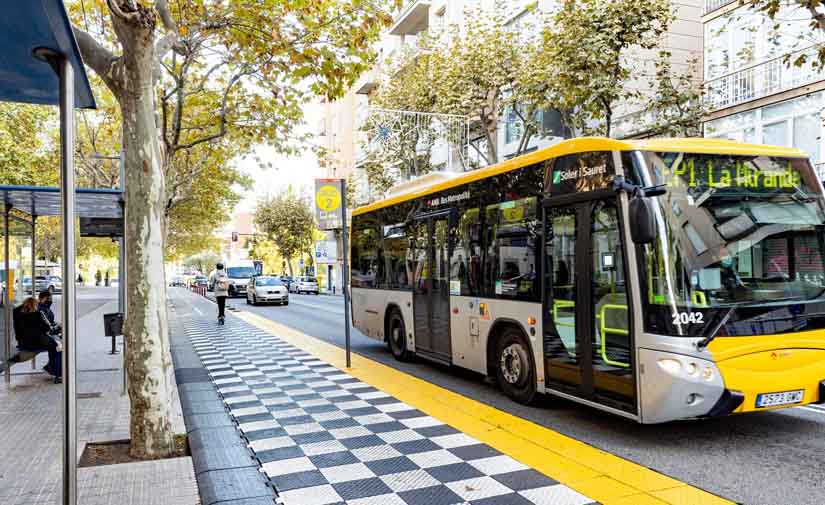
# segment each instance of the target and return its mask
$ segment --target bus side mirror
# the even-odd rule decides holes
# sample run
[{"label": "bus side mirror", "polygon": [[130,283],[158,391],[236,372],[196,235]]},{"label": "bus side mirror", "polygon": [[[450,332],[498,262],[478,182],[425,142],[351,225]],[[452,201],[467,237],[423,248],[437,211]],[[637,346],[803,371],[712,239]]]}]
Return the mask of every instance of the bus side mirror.
[{"label": "bus side mirror", "polygon": [[633,242],[640,245],[652,243],[656,235],[656,229],[655,216],[651,199],[647,197],[640,197],[638,196],[631,199],[629,203],[629,223]]}]

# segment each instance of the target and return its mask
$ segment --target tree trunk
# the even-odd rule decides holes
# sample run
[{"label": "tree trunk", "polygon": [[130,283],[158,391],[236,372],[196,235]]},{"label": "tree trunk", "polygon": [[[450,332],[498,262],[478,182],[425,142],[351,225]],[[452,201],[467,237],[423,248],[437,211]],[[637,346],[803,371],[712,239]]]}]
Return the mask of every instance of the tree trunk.
[{"label": "tree trunk", "polygon": [[291,258],[289,257],[287,257],[287,263],[289,271],[289,275],[290,277],[294,277],[292,264],[291,262]]},{"label": "tree trunk", "polygon": [[497,149],[497,131],[498,127],[497,123],[497,119],[493,118],[487,121],[485,126],[487,137],[487,155],[488,161],[491,165],[498,162]]},{"label": "tree trunk", "polygon": [[125,234],[128,258],[127,291],[127,318],[125,322],[126,356],[128,375],[128,389],[131,405],[131,455],[143,459],[169,457],[175,452],[174,435],[171,428],[171,404],[173,380],[168,334],[167,304],[163,249],[165,182],[155,118],[153,75],[154,53],[154,15],[142,11],[145,16],[127,20],[113,16],[115,29],[123,47],[123,61],[124,79],[116,95],[121,108],[125,162]]}]

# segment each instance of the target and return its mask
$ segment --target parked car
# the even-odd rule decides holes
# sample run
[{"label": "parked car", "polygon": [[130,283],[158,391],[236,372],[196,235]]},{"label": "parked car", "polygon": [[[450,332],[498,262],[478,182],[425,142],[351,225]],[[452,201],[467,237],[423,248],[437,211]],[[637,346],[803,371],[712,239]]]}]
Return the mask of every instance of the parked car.
[{"label": "parked car", "polygon": [[316,278],[308,276],[301,276],[296,278],[295,282],[291,285],[292,291],[299,294],[304,293],[310,293],[319,294],[319,287]]},{"label": "parked car", "polygon": [[23,291],[31,292],[29,291],[31,291],[31,278],[32,277],[28,276],[22,279],[21,283]]},{"label": "parked car", "polygon": [[294,279],[290,276],[283,275],[279,277],[282,283],[287,287],[288,291],[292,292],[292,284],[294,283]]},{"label": "parked car", "polygon": [[208,278],[205,276],[197,276],[193,281],[193,285],[199,287],[206,287],[208,284]]},{"label": "parked car", "polygon": [[119,287],[119,279],[117,278],[112,278],[111,280],[110,278],[109,286],[112,287]]},{"label": "parked car", "polygon": [[246,303],[256,305],[260,303],[276,303],[282,305],[288,305],[289,301],[288,289],[279,278],[272,276],[255,276],[248,284],[246,295]]},{"label": "parked car", "polygon": [[58,293],[62,292],[62,278],[58,276],[51,275],[47,276],[37,276],[35,279],[35,285],[38,292],[42,291],[47,290],[52,293]]}]

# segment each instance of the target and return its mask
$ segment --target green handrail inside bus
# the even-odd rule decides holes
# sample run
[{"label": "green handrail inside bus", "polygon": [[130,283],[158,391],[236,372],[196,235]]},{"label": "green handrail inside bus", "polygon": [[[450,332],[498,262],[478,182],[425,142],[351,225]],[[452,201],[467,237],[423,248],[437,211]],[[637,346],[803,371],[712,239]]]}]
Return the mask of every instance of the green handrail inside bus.
[{"label": "green handrail inside bus", "polygon": [[625,336],[629,335],[628,330],[617,328],[612,328],[607,326],[605,314],[609,310],[622,310],[627,312],[629,308],[625,305],[611,304],[604,304],[599,311],[599,323],[601,340],[600,347],[600,353],[601,357],[605,363],[614,366],[629,368],[630,364],[609,359],[607,354],[606,343],[608,333]]},{"label": "green handrail inside bus", "polygon": [[700,291],[693,291],[692,296],[692,301],[695,306],[707,306],[707,299],[704,292]]},{"label": "green handrail inside bus", "polygon": [[575,301],[569,300],[553,300],[553,317],[554,323],[558,326],[575,327],[575,322],[572,323],[560,321],[558,317],[558,310],[561,308],[575,308]]}]

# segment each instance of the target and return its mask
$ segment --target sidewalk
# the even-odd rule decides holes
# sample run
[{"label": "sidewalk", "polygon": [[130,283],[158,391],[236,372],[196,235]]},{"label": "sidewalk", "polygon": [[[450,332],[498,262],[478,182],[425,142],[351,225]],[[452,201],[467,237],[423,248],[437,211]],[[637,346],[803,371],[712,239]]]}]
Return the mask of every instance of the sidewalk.
[{"label": "sidewalk", "polygon": [[584,505],[596,502],[466,434],[319,359],[275,335],[232,315],[222,327],[197,307],[208,303],[203,298],[179,289],[169,294],[175,305],[191,305],[204,316],[182,317],[180,322],[252,451],[285,505],[454,505],[520,505],[539,504]]},{"label": "sidewalk", "polygon": [[[37,359],[37,371],[32,371],[30,362],[13,365],[11,389],[0,380],[0,500],[3,505],[56,505],[61,502],[62,484],[62,386],[53,384],[40,370],[47,360],[44,353]],[[122,374],[122,354],[109,355],[110,339],[103,337],[102,314],[117,311],[116,303],[109,297],[101,298],[104,291],[82,289],[79,293],[77,384],[78,388],[78,458],[88,442],[129,439],[129,399],[121,394]],[[200,500],[190,457],[121,464],[78,469],[79,503],[83,505],[198,505]],[[179,403],[175,400],[177,414],[172,421],[176,433],[184,433]]]}]

